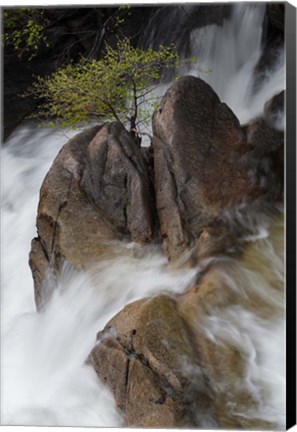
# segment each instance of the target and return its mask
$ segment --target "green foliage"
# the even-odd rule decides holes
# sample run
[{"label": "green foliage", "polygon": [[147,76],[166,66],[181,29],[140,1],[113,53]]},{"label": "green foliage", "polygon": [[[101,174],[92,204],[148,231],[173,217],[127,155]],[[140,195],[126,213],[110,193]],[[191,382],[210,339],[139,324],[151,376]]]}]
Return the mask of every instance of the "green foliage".
[{"label": "green foliage", "polygon": [[4,33],[2,38],[5,46],[11,46],[17,52],[19,57],[21,57],[25,54],[29,54],[29,60],[33,58],[36,55],[40,45],[43,41],[48,46],[47,40],[44,34],[45,26],[45,22],[44,11],[41,9],[18,8],[14,9],[6,9],[3,13]]},{"label": "green foliage", "polygon": [[157,52],[150,48],[145,50],[133,47],[127,38],[118,42],[117,47],[106,46],[105,54],[101,60],[84,59],[76,65],[70,64],[60,69],[47,78],[38,78],[30,91],[35,97],[44,100],[38,113],[44,118],[54,118],[61,126],[75,126],[86,121],[92,117],[107,119],[116,119],[126,126],[128,124],[131,132],[135,134],[139,129],[140,123],[145,121],[156,101],[151,95],[154,86],[160,79],[163,72],[167,69],[177,65],[177,55],[172,47],[160,46]]}]

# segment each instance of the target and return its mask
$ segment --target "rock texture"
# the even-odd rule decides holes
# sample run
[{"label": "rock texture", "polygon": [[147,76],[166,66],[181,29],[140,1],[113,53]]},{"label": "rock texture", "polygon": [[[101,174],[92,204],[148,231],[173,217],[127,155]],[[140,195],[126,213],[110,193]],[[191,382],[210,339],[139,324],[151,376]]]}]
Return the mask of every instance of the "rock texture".
[{"label": "rock texture", "polygon": [[[244,204],[251,203],[261,197],[277,200],[279,191],[274,191],[275,182],[269,183],[273,176],[268,167],[263,179],[258,179],[259,169],[253,170],[255,148],[261,148],[255,133],[251,134],[252,126],[247,129],[241,127],[237,118],[227,105],[221,102],[210,86],[200,79],[188,76],[183,78],[171,87],[162,99],[153,117],[155,186],[157,207],[161,233],[166,243],[166,249],[169,259],[175,260],[184,252],[192,248],[202,229],[206,226],[224,224],[224,213]],[[271,148],[280,147],[281,136],[263,123],[257,130],[262,133],[262,137],[267,144],[272,136]]]},{"label": "rock texture", "polygon": [[284,50],[284,40],[283,35],[278,34],[268,42],[259,59],[255,67],[254,72],[253,90],[255,94],[260,91],[264,82],[268,77],[271,72],[278,69],[279,65],[283,61],[282,57]]},{"label": "rock texture", "polygon": [[[125,413],[126,426],[151,427],[189,427],[194,425],[198,426],[202,416],[207,414],[210,409],[210,397],[205,379],[198,363],[198,355],[191,341],[191,334],[188,325],[182,317],[178,315],[176,299],[165,295],[161,295],[154,298],[141,300],[127,306],[108,323],[104,331],[98,334],[98,343],[91,353],[88,360],[94,367],[100,379],[110,387],[114,394],[117,405]],[[199,406],[199,413],[196,413],[197,406]]]},{"label": "rock texture", "polygon": [[[46,302],[55,284],[56,274],[65,260],[78,269],[86,269],[101,257],[116,253],[112,241],[126,238],[141,242],[151,240],[153,231],[149,197],[149,182],[147,170],[142,158],[141,153],[129,135],[120,124],[114,123],[100,127],[95,127],[78,135],[62,148],[45,179],[41,188],[37,220],[38,239],[33,239],[29,262],[32,270],[35,287],[36,302],[39,309]],[[50,273],[46,270],[51,269]]]},{"label": "rock texture", "polygon": [[283,125],[284,121],[280,121],[284,115],[285,90],[277,94],[265,103],[264,108],[264,113],[265,119],[269,126],[273,128],[284,129]]},{"label": "rock texture", "polygon": [[142,33],[140,39],[145,47],[151,46],[156,50],[161,43],[165,46],[176,45],[177,50],[182,57],[191,55],[191,34],[196,29],[202,28],[208,25],[223,25],[224,21],[230,17],[232,9],[230,4],[215,4],[211,5],[205,4],[187,4],[182,7],[173,5],[164,5],[157,10]]},{"label": "rock texture", "polygon": [[283,131],[271,127],[271,122],[269,117],[264,119],[260,118],[254,120],[249,123],[245,129],[248,143],[252,146],[252,150],[250,154],[249,171],[252,176],[254,183],[259,184],[266,200],[273,202],[273,201],[282,200],[284,180],[284,135]]},{"label": "rock texture", "polygon": [[152,194],[150,188],[148,170],[143,158],[142,153],[136,146],[130,134],[119,124],[113,123],[112,125],[104,127],[96,136],[88,146],[86,166],[82,176],[81,185],[87,195],[119,232],[131,235],[132,240],[145,242],[152,239],[152,215],[150,203]]},{"label": "rock texture", "polygon": [[[186,427],[236,429],[274,429],[276,425],[257,417],[259,398],[247,384],[250,351],[244,347],[244,339],[247,335],[245,330],[237,341],[234,334],[222,332],[216,336],[216,332],[211,330],[210,325],[213,320],[229,317],[224,311],[235,311],[240,314],[241,309],[250,314],[254,314],[254,319],[270,319],[273,314],[278,313],[273,305],[273,300],[263,300],[259,291],[245,283],[243,273],[238,276],[242,287],[239,291],[227,282],[231,279],[221,277],[224,273],[236,283],[238,260],[226,262],[217,262],[201,274],[195,286],[180,295],[159,295],[155,297],[143,299],[130,304],[120,311],[97,336],[97,342],[88,359],[99,377],[113,392],[117,405],[124,415],[127,426],[148,427]],[[257,246],[251,251],[247,250],[240,261],[248,266],[251,260],[264,260],[261,249]],[[273,281],[271,287],[281,283]],[[266,262],[268,270],[270,262]]]}]

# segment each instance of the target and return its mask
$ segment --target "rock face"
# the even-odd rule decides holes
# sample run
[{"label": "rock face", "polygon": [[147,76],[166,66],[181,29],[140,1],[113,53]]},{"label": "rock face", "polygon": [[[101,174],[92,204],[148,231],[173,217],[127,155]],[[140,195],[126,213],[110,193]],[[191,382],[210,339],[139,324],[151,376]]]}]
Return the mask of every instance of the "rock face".
[{"label": "rock face", "polygon": [[246,126],[246,134],[248,143],[251,145],[252,149],[249,163],[250,167],[249,171],[252,175],[253,181],[260,185],[266,201],[276,201],[282,199],[284,180],[284,135],[283,131],[271,127],[271,118],[267,115],[264,119],[260,118],[252,121]]},{"label": "rock face", "polygon": [[104,213],[106,218],[115,226],[118,231],[124,234],[131,234],[132,240],[145,242],[152,239],[152,214],[150,205],[151,195],[148,173],[141,151],[137,148],[129,133],[119,124],[114,123],[109,126],[103,127],[88,146],[86,166],[82,176],[81,185],[87,195],[100,210]]},{"label": "rock face", "polygon": [[[191,335],[187,323],[178,313],[176,300],[166,295],[161,295],[154,298],[141,300],[127,306],[108,323],[104,331],[98,334],[98,343],[91,353],[88,360],[94,367],[100,379],[110,387],[114,394],[117,405],[124,412],[127,426],[150,427],[188,427],[199,424],[199,417],[207,414],[210,409],[210,398],[203,374],[197,362],[198,355],[191,341]],[[199,415],[194,411],[200,405]],[[192,375],[195,369],[196,377]]]},{"label": "rock face", "polygon": [[268,101],[265,103],[264,108],[264,113],[266,122],[273,128],[281,128],[282,125],[281,118],[284,114],[285,91],[282,91],[274,96]]},{"label": "rock face", "polygon": [[279,64],[282,60],[281,56],[284,50],[284,40],[283,35],[278,35],[268,42],[259,59],[255,67],[254,72],[254,77],[253,90],[256,94],[261,88],[263,84],[269,73],[279,67]]},{"label": "rock face", "polygon": [[[142,158],[141,153],[129,135],[120,124],[114,123],[100,127],[96,127],[81,133],[64,146],[54,162],[41,187],[37,221],[38,238],[33,240],[29,261],[34,278],[36,302],[39,309],[47,300],[55,284],[55,275],[65,260],[78,269],[86,269],[100,257],[114,253],[112,241],[127,238],[142,242],[150,240],[153,232],[149,196],[149,182],[147,170]],[[50,273],[46,270],[51,269]]]},{"label": "rock face", "polygon": [[[253,167],[254,138],[248,141],[245,128],[241,128],[238,119],[226,104],[220,102],[218,97],[208,84],[196,77],[184,77],[170,88],[163,98],[153,117],[155,186],[158,216],[160,221],[161,234],[166,242],[166,248],[169,259],[174,260],[182,253],[192,247],[204,227],[210,225],[222,225],[223,213],[246,203],[250,203],[269,193],[251,168]],[[267,172],[265,186],[269,185],[270,172]],[[263,136],[272,133],[270,129],[264,131]],[[276,134],[274,142],[278,141],[282,139]],[[273,189],[271,184],[269,192]]]},{"label": "rock face", "polygon": [[206,5],[192,4],[190,5],[185,5],[181,8],[180,6],[170,5],[164,6],[159,8],[152,17],[149,23],[142,33],[141,41],[145,47],[152,45],[152,49],[157,49],[161,43],[166,46],[174,44],[181,56],[191,56],[190,48],[191,44],[191,33],[195,30],[210,25],[223,25],[224,21],[230,17],[232,9],[231,4],[220,4]]}]

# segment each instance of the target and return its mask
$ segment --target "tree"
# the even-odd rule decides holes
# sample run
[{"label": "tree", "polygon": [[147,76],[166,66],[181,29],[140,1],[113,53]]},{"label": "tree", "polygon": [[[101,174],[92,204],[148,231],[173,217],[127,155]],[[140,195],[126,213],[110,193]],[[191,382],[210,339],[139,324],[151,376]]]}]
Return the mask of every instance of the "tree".
[{"label": "tree", "polygon": [[7,9],[3,11],[3,20],[4,28],[3,39],[4,45],[12,47],[19,57],[21,57],[26,54],[27,54],[31,60],[36,55],[41,43],[48,45],[47,39],[45,35],[46,24],[47,22],[44,9],[20,8],[15,8],[11,9]]},{"label": "tree", "polygon": [[139,133],[139,125],[146,122],[147,114],[156,103],[157,98],[151,96],[152,92],[164,71],[177,65],[178,59],[173,47],[160,46],[158,50],[134,48],[127,39],[119,40],[116,47],[106,46],[105,53],[101,59],[83,59],[77,64],[70,64],[59,69],[49,77],[43,78],[39,77],[30,90],[30,94],[37,98],[42,100],[39,110],[38,115],[45,119],[54,118],[57,124],[64,126],[74,126],[87,121],[91,118],[106,119],[115,119],[127,127],[135,138]]},{"label": "tree", "polygon": [[[123,31],[127,20],[133,21],[133,10],[137,9],[126,4],[118,7],[72,8],[21,8],[12,7],[3,9],[3,26],[2,43],[6,49],[6,54],[16,54],[21,60],[30,60],[46,50],[43,48],[54,48],[54,60],[61,65],[73,58],[77,59],[77,55],[82,55],[87,58],[99,58],[105,41],[112,35],[125,35]],[[138,30],[131,30],[128,38],[136,38]],[[56,35],[60,38],[59,45],[55,47]],[[73,19],[75,23],[75,31],[73,31]]]}]

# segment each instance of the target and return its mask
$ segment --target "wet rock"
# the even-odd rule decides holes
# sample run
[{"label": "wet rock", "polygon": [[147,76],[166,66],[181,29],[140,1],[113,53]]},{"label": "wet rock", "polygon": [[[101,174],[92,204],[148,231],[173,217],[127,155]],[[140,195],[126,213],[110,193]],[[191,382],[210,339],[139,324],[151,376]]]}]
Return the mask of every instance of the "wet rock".
[{"label": "wet rock", "polygon": [[284,39],[282,35],[278,35],[267,43],[255,67],[254,71],[253,90],[255,95],[261,88],[264,82],[271,74],[274,71],[284,62],[283,58],[284,48]]},{"label": "wet rock", "polygon": [[265,119],[269,126],[270,126],[277,129],[284,129],[284,118],[283,120],[284,114],[284,106],[285,92],[283,89],[283,91],[279,93],[274,96],[268,101],[265,103],[264,108],[264,113]]},{"label": "wet rock", "polygon": [[34,284],[34,291],[35,303],[40,311],[45,305],[47,301],[50,297],[57,284],[55,269],[51,267],[49,258],[46,251],[44,250],[41,242],[39,238],[34,238],[31,243],[31,250],[29,256],[29,263],[32,273]]},{"label": "wet rock", "polygon": [[[210,398],[203,374],[197,362],[198,356],[191,343],[191,335],[185,321],[178,315],[177,302],[171,296],[161,295],[154,298],[140,300],[127,306],[106,325],[105,330],[98,335],[98,342],[92,351],[88,360],[94,367],[100,379],[108,384],[113,392],[117,405],[124,412],[126,426],[149,427],[189,427],[200,424],[202,417],[209,412]],[[196,407],[200,405],[200,411],[196,413]],[[197,375],[192,375],[194,369]]]},{"label": "wet rock", "polygon": [[[279,316],[281,305],[276,305],[272,299],[256,287],[251,286],[246,274],[239,270],[239,265],[256,270],[254,263],[262,262],[257,270],[263,274],[263,268],[267,269],[267,275],[272,290],[282,290],[282,284],[270,271],[269,256],[265,256],[263,242],[245,249],[240,259],[218,260],[201,272],[195,285],[183,293],[176,295],[161,294],[155,297],[142,299],[128,305],[109,321],[104,330],[97,335],[97,342],[87,360],[94,368],[100,380],[112,390],[118,407],[122,411],[126,426],[143,427],[177,427],[222,429],[275,429],[276,425],[260,417],[259,408],[266,396],[259,389],[259,395],[248,383],[250,372],[250,358],[253,342],[246,343],[253,335],[245,320],[242,328],[238,322],[241,316],[248,317],[250,323],[266,320],[268,324],[272,317]],[[281,232],[273,239],[276,246],[282,236]],[[275,218],[275,227],[279,226],[279,218]]]},{"label": "wet rock", "polygon": [[33,241],[29,262],[33,275],[37,308],[46,303],[55,285],[47,286],[46,281],[49,267],[55,275],[65,259],[72,265],[80,269],[84,268],[87,262],[103,252],[102,242],[106,239],[116,239],[116,231],[106,223],[90,202],[79,186],[80,174],[86,158],[85,153],[88,145],[100,128],[95,127],[78,135],[62,148],[45,178],[40,191],[40,198],[38,208],[37,222],[38,238]]},{"label": "wet rock", "polygon": [[264,194],[267,201],[273,202],[282,200],[284,187],[284,132],[275,128],[276,124],[271,125],[271,116],[266,112],[265,118],[259,118],[252,121],[246,126],[246,131],[247,141],[252,149],[249,155],[250,161],[249,163],[250,167],[249,171],[253,180],[254,184],[259,184]]},{"label": "wet rock", "polygon": [[[260,241],[248,246],[239,259],[218,260],[209,267],[206,271],[201,273],[196,285],[178,296],[178,313],[183,318],[191,332],[192,336],[191,342],[199,356],[199,361],[202,366],[209,387],[212,391],[213,414],[219,428],[228,429],[275,429],[276,425],[261,416],[261,406],[267,403],[264,388],[261,383],[257,381],[258,394],[248,384],[250,376],[253,372],[253,365],[250,361],[251,349],[261,350],[253,341],[254,335],[246,321],[242,326],[241,318],[249,316],[250,323],[261,321],[263,326],[270,326],[272,321],[283,315],[283,303],[276,304],[273,297],[277,291],[282,296],[283,288],[283,282],[276,275],[280,269],[271,272],[271,255],[265,253],[265,244]],[[283,253],[283,230],[279,231],[284,216],[280,213],[273,221],[270,228],[272,235],[272,244],[276,251]],[[247,268],[257,278],[257,272],[269,285],[268,291],[264,292],[257,286],[253,286],[254,279],[250,279],[246,272]],[[260,366],[261,360],[257,357],[256,363]],[[251,340],[251,344],[247,346],[246,340]],[[271,296],[267,295],[269,291]]]},{"label": "wet rock", "polygon": [[200,79],[189,76],[183,78],[172,86],[162,99],[153,117],[153,134],[155,181],[156,198],[161,234],[165,240],[168,258],[174,260],[193,246],[202,228],[216,224],[221,225],[222,212],[245,203],[251,202],[263,195],[264,191],[251,177],[247,156],[252,148],[246,140],[245,131],[241,127],[237,118],[227,105],[221,102],[210,86]]},{"label": "wet rock", "polygon": [[192,257],[193,261],[196,258],[196,262],[192,261],[195,264],[204,259],[210,257],[220,256],[225,255],[223,256],[239,257],[243,250],[243,245],[238,241],[238,237],[227,227],[223,226],[209,226],[202,229],[197,238],[196,243],[196,248],[197,252],[195,256]]},{"label": "wet rock", "polygon": [[129,135],[121,125],[115,123],[101,127],[95,127],[81,133],[71,140],[62,149],[55,160],[41,187],[37,219],[38,239],[33,241],[30,260],[35,286],[35,293],[38,309],[46,302],[55,285],[51,276],[51,285],[44,284],[50,267],[53,275],[59,273],[64,261],[81,271],[87,269],[101,257],[106,256],[110,257],[117,253],[113,241],[125,238],[142,242],[150,239],[152,234],[150,208],[150,203],[146,201],[149,195],[148,175],[139,150]]},{"label": "wet rock", "polygon": [[154,49],[158,48],[160,44],[167,45],[175,44],[178,52],[183,56],[191,55],[191,34],[193,30],[202,28],[209,25],[222,25],[226,19],[230,17],[232,8],[230,4],[214,4],[210,5],[206,4],[201,5],[193,4],[173,5],[164,6],[159,8],[152,17],[144,31],[140,41],[145,47],[150,46]]}]

